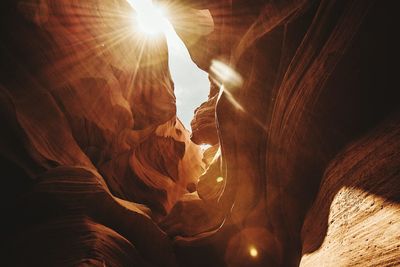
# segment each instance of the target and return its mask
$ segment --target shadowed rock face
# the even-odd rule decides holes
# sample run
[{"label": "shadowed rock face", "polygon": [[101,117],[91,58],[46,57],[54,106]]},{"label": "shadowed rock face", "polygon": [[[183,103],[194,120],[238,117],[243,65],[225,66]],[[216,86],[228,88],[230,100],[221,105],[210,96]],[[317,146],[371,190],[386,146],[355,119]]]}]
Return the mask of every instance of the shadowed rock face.
[{"label": "shadowed rock face", "polygon": [[[394,4],[389,1],[246,1],[242,0],[224,1],[165,1],[184,8],[176,9],[175,28],[187,45],[193,60],[207,71],[212,59],[222,60],[242,75],[244,83],[238,88],[227,87],[219,94],[218,80],[213,77],[208,100],[196,110],[192,125],[193,132],[189,133],[176,117],[174,90],[167,63],[168,51],[164,41],[145,43],[133,34],[132,9],[125,1],[8,1],[1,2],[0,149],[2,188],[1,208],[6,225],[2,230],[6,265],[29,266],[308,266],[399,266],[400,207],[400,152],[399,93],[395,85],[394,64]],[[185,25],[196,25],[185,14],[190,8],[209,9],[215,24],[213,32],[203,36],[185,29]],[[213,145],[203,153],[197,144]]]},{"label": "shadowed rock face", "polygon": [[[2,29],[1,100],[3,122],[1,143],[3,179],[10,179],[10,189],[4,196],[5,217],[9,217],[9,223],[20,236],[14,241],[14,232],[7,232],[10,261],[22,265],[27,262],[43,266],[46,262],[41,246],[23,245],[25,234],[38,243],[39,232],[50,239],[52,229],[63,233],[54,243],[55,256],[48,259],[47,265],[82,265],[86,259],[95,265],[127,266],[148,264],[175,266],[175,259],[171,243],[155,222],[164,216],[185,192],[188,184],[194,182],[202,171],[201,150],[189,140],[189,134],[175,117],[175,99],[167,65],[166,43],[161,40],[157,46],[144,46],[130,34],[133,26],[129,16],[134,11],[123,1],[77,3],[69,1],[50,1],[44,2],[24,1],[2,3]],[[20,262],[15,260],[20,249],[27,258]],[[69,246],[75,247],[79,254],[69,256]],[[30,210],[25,213],[26,205]]]}]

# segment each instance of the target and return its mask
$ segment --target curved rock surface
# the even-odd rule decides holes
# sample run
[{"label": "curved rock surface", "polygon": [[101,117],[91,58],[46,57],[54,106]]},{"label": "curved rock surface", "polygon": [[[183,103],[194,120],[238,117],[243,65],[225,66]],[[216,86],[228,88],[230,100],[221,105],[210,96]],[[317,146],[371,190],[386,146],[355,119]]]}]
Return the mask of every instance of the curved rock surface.
[{"label": "curved rock surface", "polygon": [[[52,265],[67,266],[78,264],[121,266],[141,265],[176,266],[176,261],[171,242],[155,222],[164,216],[181,196],[188,192],[186,187],[199,176],[203,168],[200,148],[190,141],[188,132],[175,117],[175,98],[167,64],[166,44],[161,40],[157,47],[145,46],[133,36],[130,5],[123,1],[92,1],[85,4],[68,1],[6,1],[2,6],[1,89],[1,116],[4,126],[1,131],[2,176],[8,177],[9,192],[5,192],[4,216],[9,217],[8,225],[22,236],[10,250],[10,255],[18,257],[20,249],[25,258],[18,261],[11,257],[10,261],[21,267],[29,262],[38,266]],[[33,246],[40,234],[47,240],[58,231],[63,232],[54,242],[52,249],[57,254],[47,260],[43,252],[47,245]],[[14,238],[12,231],[6,234],[6,243]],[[31,243],[23,244],[24,235],[31,238]],[[25,210],[27,204],[30,211],[19,214],[18,210]],[[75,250],[68,253],[68,246],[73,246]],[[22,41],[22,37],[30,41]]]},{"label": "curved rock surface", "polygon": [[362,266],[396,266],[400,264],[400,260],[397,253],[399,246],[400,213],[398,187],[399,173],[397,169],[400,162],[400,126],[398,120],[391,121],[380,127],[370,134],[348,147],[331,162],[326,171],[320,187],[318,195],[312,207],[306,217],[302,230],[303,256],[300,266],[314,266],[320,264],[327,266],[347,266],[351,265]]},{"label": "curved rock surface", "polygon": [[[175,17],[171,21],[187,46],[195,63],[210,73],[211,86],[208,100],[195,111],[191,134],[176,117],[174,87],[168,68],[168,53],[165,41],[145,42],[135,34],[134,11],[126,1],[6,0],[0,4],[0,171],[2,179],[1,209],[6,226],[2,227],[4,262],[7,266],[233,266],[399,266],[400,136],[400,93],[396,86],[394,37],[397,14],[394,1],[352,0],[219,1],[197,0],[158,0],[174,9]],[[241,76],[243,83],[235,87],[214,75],[210,65],[216,59]],[[200,144],[213,145],[203,152]]]}]

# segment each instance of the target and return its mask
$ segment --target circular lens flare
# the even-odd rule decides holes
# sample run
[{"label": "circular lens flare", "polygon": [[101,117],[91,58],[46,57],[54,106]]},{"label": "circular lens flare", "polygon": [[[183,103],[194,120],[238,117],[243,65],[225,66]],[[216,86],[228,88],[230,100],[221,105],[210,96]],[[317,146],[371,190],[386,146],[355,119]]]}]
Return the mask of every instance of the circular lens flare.
[{"label": "circular lens flare", "polygon": [[250,246],[249,251],[250,256],[254,258],[258,256],[258,251],[254,246]]}]

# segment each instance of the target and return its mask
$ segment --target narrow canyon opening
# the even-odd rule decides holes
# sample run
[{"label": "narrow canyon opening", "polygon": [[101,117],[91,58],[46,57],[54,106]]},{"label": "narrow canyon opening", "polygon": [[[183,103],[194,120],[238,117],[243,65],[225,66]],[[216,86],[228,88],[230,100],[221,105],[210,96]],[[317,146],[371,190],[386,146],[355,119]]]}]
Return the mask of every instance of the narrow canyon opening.
[{"label": "narrow canyon opening", "polygon": [[396,37],[398,16],[396,1],[352,0],[275,1],[262,0],[1,0],[0,6],[0,159],[2,232],[1,266],[82,266],[227,267],[400,266],[400,152],[400,92],[397,85]]},{"label": "narrow canyon opening", "polygon": [[[174,11],[168,10],[168,6],[156,5],[150,0],[128,0],[137,13],[136,17],[139,28],[145,36],[147,42],[155,42],[159,41],[160,37],[165,37],[168,49],[168,61],[169,71],[174,84],[174,91],[176,98],[176,109],[177,117],[182,123],[187,130],[191,131],[191,127],[190,123],[193,118],[195,109],[203,103],[207,101],[210,90],[210,82],[208,77],[208,73],[198,67],[193,61],[186,46],[176,32],[173,26],[167,16],[173,16]],[[204,9],[203,12],[208,13],[209,24],[213,24],[211,15]],[[203,147],[208,147],[205,143]]]}]

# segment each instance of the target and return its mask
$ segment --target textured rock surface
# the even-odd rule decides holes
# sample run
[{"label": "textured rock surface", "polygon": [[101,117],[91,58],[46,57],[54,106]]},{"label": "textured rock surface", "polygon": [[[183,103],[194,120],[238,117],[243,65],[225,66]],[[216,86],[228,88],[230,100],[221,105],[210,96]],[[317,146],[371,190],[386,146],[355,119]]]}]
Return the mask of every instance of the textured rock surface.
[{"label": "textured rock surface", "polygon": [[[222,154],[221,175],[226,178],[226,185],[216,205],[223,211],[230,210],[224,224],[212,238],[204,239],[192,249],[183,247],[188,244],[178,239],[178,244],[185,253],[193,253],[194,259],[184,259],[184,264],[198,266],[206,264],[217,266],[221,264],[216,258],[230,266],[295,266],[299,264],[304,251],[301,230],[307,212],[316,197],[321,179],[326,168],[337,153],[378,125],[400,107],[394,99],[400,97],[395,90],[392,68],[396,65],[390,55],[397,50],[392,46],[390,33],[381,29],[393,29],[394,19],[389,2],[359,1],[322,1],[318,2],[292,1],[269,2],[255,1],[250,5],[244,1],[233,1],[229,10],[228,23],[223,24],[227,33],[223,48],[227,51],[232,50],[232,62],[245,81],[243,87],[229,92],[241,107],[237,109],[228,94],[223,94],[216,104],[217,126]],[[323,261],[319,258],[309,264],[314,266],[320,263],[335,264],[329,257],[347,257],[340,262],[344,267],[352,259],[358,259],[360,265],[365,263],[368,253],[361,248],[354,254],[330,250],[331,255]],[[256,243],[259,249],[257,260],[249,256],[249,246]],[[387,256],[381,258],[381,263],[387,259],[400,257],[397,251],[389,248]],[[379,179],[371,183],[381,184],[393,178],[382,172]],[[223,12],[223,7],[209,4],[214,17]],[[389,168],[398,172],[398,159],[393,157]],[[206,242],[225,249],[208,252]],[[399,185],[396,181],[392,187],[392,195],[399,195]],[[208,261],[204,259],[203,253],[214,256],[213,260]],[[227,262],[228,255],[235,255],[235,260]],[[257,242],[257,232],[265,242]],[[387,199],[393,206],[397,207],[394,199]],[[229,18],[240,18],[240,27],[236,20]],[[367,164],[366,169],[374,167]],[[379,265],[379,260],[372,264]],[[393,240],[397,247],[398,241]],[[322,244],[312,244],[317,247]],[[324,206],[325,211],[330,207]]]},{"label": "textured rock surface", "polygon": [[[134,11],[122,0],[99,1],[7,0],[0,3],[0,123],[1,210],[6,225],[1,230],[6,266],[65,266],[77,265],[104,266],[390,266],[399,265],[400,127],[399,92],[396,86],[394,37],[396,12],[394,1],[334,0],[308,1],[183,0],[165,1],[177,7],[174,25],[188,47],[195,62],[207,71],[213,58],[225,62],[242,76],[244,83],[238,88],[227,87],[219,94],[218,78],[213,77],[208,101],[199,107],[192,122],[193,134],[187,132],[176,117],[175,98],[167,63],[167,48],[164,41],[146,43],[132,33]],[[209,13],[194,9],[208,9],[214,20],[214,32],[208,33],[209,26],[195,21]],[[198,145],[203,143],[214,145],[203,153]]]},{"label": "textured rock surface", "polygon": [[[68,266],[80,264],[116,266],[148,265],[175,266],[175,258],[170,240],[155,222],[167,213],[178,199],[187,192],[187,184],[194,182],[200,174],[204,165],[199,147],[190,141],[189,134],[175,117],[175,99],[167,65],[166,43],[160,41],[158,47],[146,46],[133,36],[130,15],[134,12],[125,1],[92,1],[84,4],[72,1],[7,1],[2,3],[1,94],[1,116],[4,123],[1,132],[2,175],[8,178],[7,184],[10,189],[4,196],[4,216],[9,218],[8,224],[19,236],[15,243],[13,232],[6,230],[6,242],[16,244],[9,246],[10,261],[18,265],[26,265],[28,261],[37,266]],[[62,232],[54,241],[51,249],[55,254],[46,261],[47,243],[57,231]],[[34,246],[40,239],[43,235],[43,244]],[[32,239],[25,245],[24,237]]]},{"label": "textured rock surface", "polygon": [[215,120],[215,107],[217,100],[217,95],[213,95],[215,96],[210,97],[208,101],[202,104],[196,111],[193,119],[191,123],[192,133],[191,139],[194,143],[199,144],[206,144],[215,145],[219,143],[218,137]]},{"label": "textured rock surface", "polygon": [[400,154],[400,131],[399,120],[389,122],[347,148],[332,161],[327,169],[321,184],[317,198],[307,216],[302,229],[303,249],[303,257],[300,266],[314,266],[320,264],[327,266],[347,266],[351,265],[364,266],[396,266],[400,264],[400,259],[398,254],[400,237],[399,209],[400,199],[398,190]]}]

